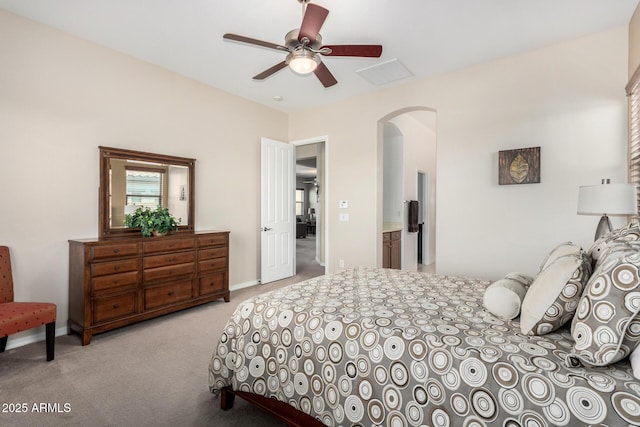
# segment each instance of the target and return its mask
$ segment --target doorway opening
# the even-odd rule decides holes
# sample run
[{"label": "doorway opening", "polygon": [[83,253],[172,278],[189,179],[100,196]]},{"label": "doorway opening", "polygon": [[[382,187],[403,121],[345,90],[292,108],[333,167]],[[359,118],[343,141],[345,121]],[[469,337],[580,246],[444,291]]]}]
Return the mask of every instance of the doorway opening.
[{"label": "doorway opening", "polygon": [[324,249],[325,224],[324,217],[325,163],[325,144],[323,140],[313,142],[294,142],[296,146],[296,275],[302,280],[325,274]]},{"label": "doorway opening", "polygon": [[[379,263],[384,252],[382,235],[385,230],[401,230],[401,269],[411,271],[422,271],[435,272],[436,253],[435,238],[436,134],[436,111],[425,107],[412,107],[388,114],[379,121],[379,133],[378,164],[383,173],[379,176],[378,187],[380,204],[378,208],[379,252]],[[418,201],[418,224],[415,228],[415,216],[409,214],[409,206],[416,207],[414,201]]]}]

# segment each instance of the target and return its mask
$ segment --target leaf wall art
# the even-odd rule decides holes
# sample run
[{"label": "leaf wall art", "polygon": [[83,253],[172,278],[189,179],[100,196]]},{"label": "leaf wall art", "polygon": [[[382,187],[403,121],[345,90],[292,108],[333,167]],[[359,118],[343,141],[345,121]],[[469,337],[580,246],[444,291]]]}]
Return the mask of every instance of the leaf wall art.
[{"label": "leaf wall art", "polygon": [[525,184],[534,183],[540,183],[540,147],[531,147],[527,148],[499,151],[499,185]]}]

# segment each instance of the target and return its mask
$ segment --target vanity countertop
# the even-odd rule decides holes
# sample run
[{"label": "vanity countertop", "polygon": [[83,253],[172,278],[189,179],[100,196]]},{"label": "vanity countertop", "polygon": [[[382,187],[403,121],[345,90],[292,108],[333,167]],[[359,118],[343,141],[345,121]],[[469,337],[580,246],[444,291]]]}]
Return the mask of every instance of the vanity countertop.
[{"label": "vanity countertop", "polygon": [[383,224],[383,233],[387,232],[400,231],[404,228],[402,223],[386,222],[385,222]]}]

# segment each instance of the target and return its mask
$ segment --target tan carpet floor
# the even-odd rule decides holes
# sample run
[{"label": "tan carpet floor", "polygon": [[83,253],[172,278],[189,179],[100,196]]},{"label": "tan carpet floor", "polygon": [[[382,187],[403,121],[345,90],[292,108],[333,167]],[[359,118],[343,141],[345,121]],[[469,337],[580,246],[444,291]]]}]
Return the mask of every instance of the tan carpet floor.
[{"label": "tan carpet floor", "polygon": [[309,255],[315,256],[315,238],[298,239],[297,276],[280,281],[251,287],[232,292],[230,304],[222,300],[94,336],[90,345],[82,347],[78,335],[57,337],[55,360],[46,363],[44,341],[5,351],[0,357],[0,426],[257,426],[266,427],[283,425],[269,415],[247,404],[241,399],[236,399],[234,408],[229,411],[219,410],[219,399],[210,394],[208,387],[208,362],[224,324],[240,302],[258,294],[323,274],[324,270]]}]

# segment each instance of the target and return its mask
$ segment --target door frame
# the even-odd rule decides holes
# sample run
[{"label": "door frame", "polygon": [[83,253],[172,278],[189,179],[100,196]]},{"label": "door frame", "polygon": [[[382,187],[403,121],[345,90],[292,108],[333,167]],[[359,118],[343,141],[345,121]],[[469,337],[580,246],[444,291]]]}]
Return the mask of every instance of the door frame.
[{"label": "door frame", "polygon": [[[328,135],[327,135],[291,141],[290,143],[295,146],[307,145],[317,143],[324,143],[324,159],[323,172],[324,182],[321,188],[321,196],[322,200],[321,207],[321,218],[323,218],[324,226],[322,232],[322,237],[324,240],[324,265],[325,273],[331,271],[330,266],[330,259],[329,255],[330,251],[329,238],[330,234],[329,231],[330,227],[329,206],[330,195],[329,192],[330,184],[329,186],[330,177],[328,172],[329,170],[329,149],[330,147]],[[295,205],[295,198],[293,202]]]},{"label": "door frame", "polygon": [[420,202],[420,215],[423,224],[422,231],[422,260],[421,265],[428,265],[430,260],[429,239],[430,234],[429,230],[430,224],[429,193],[430,178],[429,173],[418,169],[417,174],[418,183],[417,188],[419,190],[422,184],[422,194],[417,194]]}]

